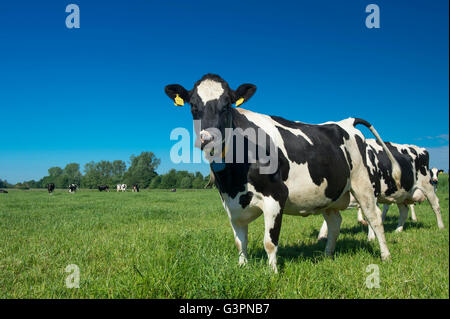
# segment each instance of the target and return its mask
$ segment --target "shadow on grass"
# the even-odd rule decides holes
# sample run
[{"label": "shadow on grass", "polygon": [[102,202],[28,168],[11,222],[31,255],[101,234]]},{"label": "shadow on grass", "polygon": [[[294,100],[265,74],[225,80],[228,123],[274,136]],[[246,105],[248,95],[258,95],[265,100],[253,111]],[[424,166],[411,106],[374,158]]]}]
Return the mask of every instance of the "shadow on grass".
[{"label": "shadow on grass", "polygon": [[[350,227],[341,228],[340,234],[347,234],[354,235],[358,234],[362,232],[367,234],[368,230],[368,226],[364,226],[358,223],[358,224],[354,225]],[[385,233],[395,232],[398,224],[398,216],[393,215],[391,216],[386,216],[384,223],[384,227]],[[404,229],[406,230],[410,228],[418,229],[425,228],[430,228],[420,221],[416,222],[411,221],[408,217],[404,225]],[[312,238],[317,238],[319,234],[319,229],[312,231],[309,236]]]},{"label": "shadow on grass", "polygon": [[[324,252],[326,244],[326,240],[321,240],[311,244],[285,245],[281,245],[278,247],[277,258],[277,262],[279,270],[282,271],[284,267],[285,262],[289,261],[294,262],[308,261],[316,264],[332,257],[325,256]],[[373,249],[372,243],[365,240],[359,240],[348,238],[338,238],[336,245],[335,254],[341,255],[354,254],[362,250],[366,251],[375,257],[379,258],[380,256],[379,251]],[[267,255],[264,248],[258,248],[252,252],[249,257],[251,259],[263,259],[267,260]]]}]

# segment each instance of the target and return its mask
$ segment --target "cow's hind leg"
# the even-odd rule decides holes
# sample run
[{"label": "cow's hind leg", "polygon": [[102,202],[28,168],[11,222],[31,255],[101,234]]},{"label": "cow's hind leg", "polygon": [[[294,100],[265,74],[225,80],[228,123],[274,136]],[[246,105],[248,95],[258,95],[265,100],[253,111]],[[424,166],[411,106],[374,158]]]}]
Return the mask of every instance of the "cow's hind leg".
[{"label": "cow's hind leg", "polygon": [[439,199],[434,191],[434,190],[431,184],[428,183],[421,188],[421,189],[423,193],[424,193],[431,205],[434,212],[436,216],[438,227],[440,229],[445,229],[444,224],[442,220],[441,212],[439,203]]},{"label": "cow's hind leg", "polygon": [[245,265],[247,262],[248,254],[247,256],[248,234],[248,225],[239,225],[236,223],[232,221],[231,224],[233,229],[235,242],[237,248],[239,253],[239,265]]},{"label": "cow's hind leg", "polygon": [[365,226],[369,225],[368,224],[365,220],[362,213],[361,207],[358,206],[357,219],[359,223]]},{"label": "cow's hind leg", "polygon": [[273,199],[274,198],[269,197],[264,200],[264,218],[265,228],[264,243],[264,247],[268,256],[269,264],[272,268],[275,273],[277,273],[277,263],[276,256],[281,226],[282,218],[282,208],[278,202]]},{"label": "cow's hind leg", "polygon": [[323,222],[323,223],[319,232],[318,239],[319,240],[327,239],[328,235],[328,229],[326,219]]},{"label": "cow's hind leg", "polygon": [[411,217],[414,222],[417,222],[417,218],[415,212],[415,206],[416,205],[412,204],[408,207],[410,207],[411,213]]},{"label": "cow's hind leg", "polygon": [[384,222],[388,211],[390,207],[390,205],[388,204],[383,204],[382,220]]},{"label": "cow's hind leg", "polygon": [[408,216],[408,206],[407,206],[403,204],[398,204],[399,212],[399,219],[397,227],[395,231],[398,232],[402,232],[404,227],[404,224]]},{"label": "cow's hind leg", "polygon": [[360,187],[353,187],[352,192],[355,197],[359,203],[368,221],[369,225],[373,230],[378,240],[380,248],[382,260],[386,260],[390,259],[390,253],[388,248],[386,242],[381,216],[381,212],[376,203],[376,200],[373,194],[373,190],[371,184],[367,183],[369,185],[360,185]]},{"label": "cow's hind leg", "polygon": [[334,253],[337,238],[338,238],[340,232],[340,228],[342,220],[342,218],[339,211],[331,211],[323,213],[328,230],[327,245],[326,243],[325,254],[328,256],[332,256]]}]

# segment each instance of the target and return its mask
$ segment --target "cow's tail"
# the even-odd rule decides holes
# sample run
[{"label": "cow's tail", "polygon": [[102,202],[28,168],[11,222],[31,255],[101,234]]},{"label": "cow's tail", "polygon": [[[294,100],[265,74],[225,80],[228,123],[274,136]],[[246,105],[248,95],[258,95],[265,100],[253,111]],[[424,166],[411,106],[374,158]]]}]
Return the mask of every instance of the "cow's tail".
[{"label": "cow's tail", "polygon": [[355,125],[361,124],[365,126],[371,131],[386,153],[392,164],[392,176],[394,179],[396,183],[398,188],[400,188],[401,173],[401,169],[400,166],[395,158],[391,152],[383,141],[378,133],[372,125],[368,122],[364,120],[359,118],[355,118],[354,121],[353,126],[357,126]]}]

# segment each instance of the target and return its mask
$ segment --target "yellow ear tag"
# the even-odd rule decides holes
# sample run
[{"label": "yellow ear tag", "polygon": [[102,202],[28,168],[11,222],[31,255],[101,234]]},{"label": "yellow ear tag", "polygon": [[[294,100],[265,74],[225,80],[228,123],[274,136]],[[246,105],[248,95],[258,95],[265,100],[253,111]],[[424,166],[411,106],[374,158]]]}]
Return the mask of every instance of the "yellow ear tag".
[{"label": "yellow ear tag", "polygon": [[244,101],[244,98],[241,98],[237,100],[235,104],[237,106],[241,105]]},{"label": "yellow ear tag", "polygon": [[175,101],[174,105],[179,106],[183,106],[184,104],[184,100],[180,97],[179,96],[177,93],[176,96],[174,100]]}]

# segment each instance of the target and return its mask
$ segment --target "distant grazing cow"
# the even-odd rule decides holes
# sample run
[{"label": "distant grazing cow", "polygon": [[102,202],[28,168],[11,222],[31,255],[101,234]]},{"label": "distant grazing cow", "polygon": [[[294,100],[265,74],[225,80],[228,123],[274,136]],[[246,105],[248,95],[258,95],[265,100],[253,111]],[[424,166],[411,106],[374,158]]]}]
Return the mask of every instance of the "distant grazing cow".
[{"label": "distant grazing cow", "polygon": [[49,183],[47,186],[48,192],[49,194],[53,192],[55,188],[55,184],[53,183]]},{"label": "distant grazing cow", "polygon": [[[444,226],[442,219],[439,200],[435,193],[431,183],[431,177],[429,167],[429,154],[426,149],[413,145],[406,145],[387,142],[385,143],[398,162],[401,168],[401,182],[399,188],[392,177],[392,167],[389,159],[385,151],[379,143],[371,138],[365,141],[368,145],[367,152],[368,164],[367,168],[372,182],[374,193],[379,203],[384,204],[383,211],[382,220],[384,220],[390,204],[397,204],[400,214],[396,232],[401,232],[408,215],[408,206],[414,210],[414,203],[423,201],[427,198],[436,216],[438,228],[443,230]],[[326,225],[324,221],[318,238],[323,238],[327,236]],[[369,240],[374,239],[374,234],[370,226],[368,236]],[[358,221],[362,217],[360,211],[358,215]],[[417,219],[414,211],[413,220]]]},{"label": "distant grazing cow", "polygon": [[77,191],[77,185],[75,184],[70,184],[68,190],[69,188],[69,193],[73,193]]},{"label": "distant grazing cow", "polygon": [[109,192],[109,187],[106,185],[102,185],[98,186],[98,188],[100,192],[103,191]]},{"label": "distant grazing cow", "polygon": [[197,138],[196,144],[208,157],[215,156],[209,163],[225,209],[229,217],[239,255],[239,264],[247,263],[248,224],[263,214],[265,223],[264,245],[272,271],[277,272],[276,257],[283,214],[302,216],[322,213],[330,230],[325,251],[328,255],[333,255],[342,220],[339,211],[348,207],[350,191],[357,197],[377,236],[383,260],[389,259],[390,255],[385,238],[380,211],[377,205],[366,164],[366,147],[364,135],[354,126],[361,124],[369,128],[389,155],[394,171],[395,184],[400,184],[401,171],[398,164],[371,124],[362,119],[350,118],[337,122],[331,122],[315,125],[292,121],[276,116],[268,116],[232,106],[238,106],[250,99],[256,90],[256,85],[244,84],[233,90],[219,75],[207,74],[188,91],[179,84],[165,86],[165,93],[180,107],[186,102],[190,104]]},{"label": "distant grazing cow", "polygon": [[139,192],[140,188],[139,190],[139,185],[138,184],[134,184],[133,187],[132,191],[135,192]]},{"label": "distant grazing cow", "polygon": [[5,190],[0,190],[0,193],[9,193]]},{"label": "distant grazing cow", "polygon": [[444,170],[439,169],[435,168],[431,168],[430,170],[431,178],[431,184],[433,185],[435,193],[437,191],[438,183],[438,178],[439,174],[444,172]]},{"label": "distant grazing cow", "polygon": [[174,192],[176,192],[176,190],[177,189],[173,188],[169,191]]},{"label": "distant grazing cow", "polygon": [[118,193],[120,191],[125,192],[127,188],[127,185],[125,184],[117,184],[116,188]]}]

